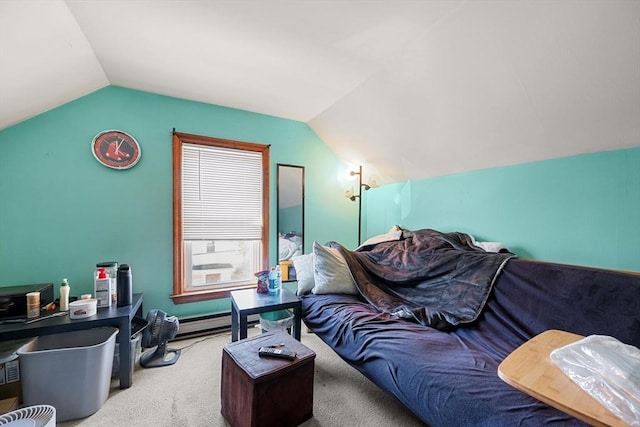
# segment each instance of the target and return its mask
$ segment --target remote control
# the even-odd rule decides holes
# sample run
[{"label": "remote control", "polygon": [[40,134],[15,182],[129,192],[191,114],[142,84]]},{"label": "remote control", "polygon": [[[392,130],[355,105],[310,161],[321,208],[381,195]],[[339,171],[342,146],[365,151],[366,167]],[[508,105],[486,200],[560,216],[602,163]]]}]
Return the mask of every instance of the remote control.
[{"label": "remote control", "polygon": [[296,353],[283,348],[264,347],[260,347],[259,352],[259,356],[264,357],[282,358],[289,360],[294,360],[296,356]]}]

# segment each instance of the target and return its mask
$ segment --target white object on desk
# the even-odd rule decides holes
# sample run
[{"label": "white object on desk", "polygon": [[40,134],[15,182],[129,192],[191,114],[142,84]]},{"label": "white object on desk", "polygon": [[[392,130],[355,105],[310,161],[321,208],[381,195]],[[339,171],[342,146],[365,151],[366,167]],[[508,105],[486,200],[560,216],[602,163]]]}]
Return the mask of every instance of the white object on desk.
[{"label": "white object on desk", "polygon": [[69,311],[69,299],[70,287],[68,283],[68,279],[63,277],[59,292],[60,294],[59,301],[60,307],[60,311]]},{"label": "white object on desk", "polygon": [[96,314],[97,310],[97,299],[82,299],[74,301],[69,304],[69,314],[71,319],[81,319],[85,318],[90,317]]}]

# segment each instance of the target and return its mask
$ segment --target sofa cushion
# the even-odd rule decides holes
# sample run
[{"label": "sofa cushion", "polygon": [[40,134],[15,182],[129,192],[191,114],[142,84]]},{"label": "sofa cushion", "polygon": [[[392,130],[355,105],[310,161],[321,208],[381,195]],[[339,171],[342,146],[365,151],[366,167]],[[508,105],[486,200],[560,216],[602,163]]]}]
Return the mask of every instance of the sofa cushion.
[{"label": "sofa cushion", "polygon": [[342,255],[335,249],[321,245],[315,241],[313,245],[314,259],[314,277],[315,285],[312,291],[315,294],[339,293],[350,294],[355,294],[359,293],[356,287],[348,267]]}]

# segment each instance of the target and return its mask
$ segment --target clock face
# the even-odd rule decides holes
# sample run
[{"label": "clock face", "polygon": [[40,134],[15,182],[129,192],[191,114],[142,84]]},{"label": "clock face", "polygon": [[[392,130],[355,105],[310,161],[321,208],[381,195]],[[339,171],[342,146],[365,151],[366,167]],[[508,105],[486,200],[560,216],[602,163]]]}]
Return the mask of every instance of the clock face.
[{"label": "clock face", "polygon": [[132,167],[139,161],[141,153],[139,144],[132,136],[122,131],[114,130],[108,130],[99,133],[93,140],[91,146],[93,154],[98,161],[105,166],[115,169],[127,169]]}]

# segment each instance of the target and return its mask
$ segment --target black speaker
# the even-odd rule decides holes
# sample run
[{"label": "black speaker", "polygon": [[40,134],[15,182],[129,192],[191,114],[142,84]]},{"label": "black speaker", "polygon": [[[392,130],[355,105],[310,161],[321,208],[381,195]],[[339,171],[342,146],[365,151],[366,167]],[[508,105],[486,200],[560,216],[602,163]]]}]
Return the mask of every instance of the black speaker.
[{"label": "black speaker", "polygon": [[4,287],[0,287],[0,318],[4,319],[9,318],[14,318],[27,317],[27,309],[26,294],[30,292],[40,292],[40,305],[42,307],[54,301],[53,283],[47,283],[45,284],[38,284],[14,286]]}]

